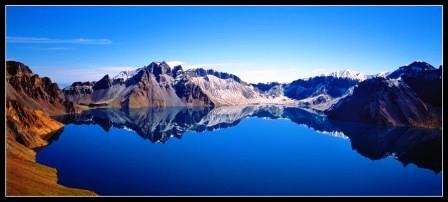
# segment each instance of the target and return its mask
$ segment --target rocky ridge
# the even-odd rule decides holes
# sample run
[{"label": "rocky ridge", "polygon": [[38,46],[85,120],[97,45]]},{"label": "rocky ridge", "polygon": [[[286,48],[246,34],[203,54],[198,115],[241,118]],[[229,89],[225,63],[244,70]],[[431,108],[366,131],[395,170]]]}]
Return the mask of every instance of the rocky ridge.
[{"label": "rocky ridge", "polygon": [[441,127],[442,74],[442,68],[437,69],[426,63],[422,62],[414,62],[406,66],[401,67],[387,76],[368,79],[358,84],[353,90],[352,95],[342,99],[326,112],[330,118],[348,121],[356,121],[370,123],[380,125],[393,125],[410,126],[428,128],[434,128]]},{"label": "rocky ridge", "polygon": [[[295,101],[283,96],[277,96],[273,97],[258,91],[252,86],[243,81],[237,76],[223,72],[200,68],[185,70],[180,66],[176,66],[172,68],[165,62],[152,62],[147,66],[139,68],[134,71],[125,71],[112,78],[107,75],[98,81],[92,86],[88,83],[84,85],[79,86],[80,82],[76,82],[70,86],[63,89],[66,98],[79,104],[90,105],[104,104],[110,107],[135,108],[152,106],[157,107],[180,106],[210,106],[233,105],[258,104],[276,103],[279,104],[293,104]],[[73,89],[92,89],[84,91]]]},{"label": "rocky ridge", "polygon": [[47,140],[53,135],[63,128],[63,124],[51,118],[50,115],[58,115],[77,112],[76,107],[72,102],[65,100],[62,91],[58,88],[57,84],[52,82],[49,78],[40,76],[33,73],[29,67],[19,62],[11,61],[6,62],[6,163],[6,195],[95,195],[95,193],[90,191],[79,189],[70,188],[57,184],[57,173],[56,169],[45,166],[35,162],[35,151],[32,149],[44,146],[48,144]]}]

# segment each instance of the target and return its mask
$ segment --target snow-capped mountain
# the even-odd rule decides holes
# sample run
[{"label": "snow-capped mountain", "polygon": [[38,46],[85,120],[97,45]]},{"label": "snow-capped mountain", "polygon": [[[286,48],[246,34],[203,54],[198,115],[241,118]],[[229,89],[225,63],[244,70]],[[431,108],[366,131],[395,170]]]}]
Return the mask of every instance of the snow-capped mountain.
[{"label": "snow-capped mountain", "polygon": [[422,101],[405,82],[400,79],[387,79],[379,77],[361,82],[354,90],[353,95],[344,98],[327,112],[332,119],[348,121],[358,121],[382,125],[409,125],[419,127],[433,127],[440,124],[437,113],[427,104]]},{"label": "snow-capped mountain", "polygon": [[402,125],[420,127],[441,127],[442,87],[442,68],[437,69],[426,63],[422,62],[415,62],[401,67],[384,77],[377,77],[369,79],[359,83],[353,90],[352,95],[345,97],[332,107],[326,111],[330,118],[340,120],[365,122],[380,125]]},{"label": "snow-capped mountain", "polygon": [[425,62],[421,61],[416,61],[407,65],[399,67],[399,68],[388,75],[387,74],[387,78],[397,78],[403,75],[408,74],[418,73],[422,72],[435,70],[436,68],[429,64]]},{"label": "snow-capped mountain", "polygon": [[337,74],[337,73],[332,76],[319,76],[313,77],[306,79],[299,79],[292,82],[288,84],[283,85],[284,95],[292,99],[299,100],[300,106],[317,110],[321,111],[325,110],[329,108],[336,103],[339,99],[348,95],[350,91],[350,89],[361,81],[358,79],[354,79],[354,75],[361,77],[360,74],[355,74],[348,77],[346,77],[350,75],[346,73]]},{"label": "snow-capped mountain", "polygon": [[[438,121],[433,118],[435,108],[441,107],[441,68],[437,69],[426,63],[417,61],[389,73],[385,72],[367,76],[359,72],[348,70],[344,70],[305,79],[299,79],[289,83],[283,84],[275,82],[269,83],[248,84],[235,75],[210,69],[197,68],[185,70],[180,66],[170,67],[167,63],[163,62],[153,62],[147,66],[131,71],[123,71],[111,78],[107,75],[95,82],[75,82],[70,86],[63,89],[66,99],[81,105],[94,106],[105,106],[123,108],[136,108],[152,106],[160,107],[171,106],[225,106],[271,104],[291,105],[331,114],[331,117],[347,118],[344,111],[349,110],[356,111],[358,107],[363,107],[375,105],[371,110],[377,111],[370,121],[375,120],[379,123],[401,125],[409,124],[416,126],[432,123],[437,125]],[[377,97],[369,99],[362,93],[362,89],[368,89],[368,95],[389,95],[396,98]],[[404,105],[398,105],[400,110],[395,106],[394,102],[400,102]],[[405,105],[413,111],[401,110]],[[379,113],[385,109],[389,110],[386,115]],[[413,117],[398,120],[397,117]],[[422,120],[431,120],[423,124]],[[385,92],[375,92],[381,89]],[[377,101],[385,106],[378,105]],[[357,120],[355,115],[352,120]],[[434,111],[421,110],[430,109]],[[364,113],[361,109],[360,114]]]},{"label": "snow-capped mountain", "polygon": [[354,80],[362,81],[368,78],[367,77],[367,76],[360,72],[349,70],[341,70],[339,71],[332,72],[330,73],[320,75],[323,76],[331,76],[337,78],[353,79]]},{"label": "snow-capped mountain", "polygon": [[260,91],[272,95],[283,95],[289,98],[297,100],[299,106],[315,110],[322,111],[326,110],[335,104],[342,98],[350,94],[350,90],[358,83],[367,79],[367,76],[359,72],[348,70],[341,70],[343,71],[338,71],[313,77],[303,79],[299,79],[287,84],[273,83],[261,84],[263,83],[251,84]]},{"label": "snow-capped mountain", "polygon": [[114,75],[113,80],[120,80],[125,81],[129,79],[130,78],[131,78],[141,70],[141,68],[139,68],[135,70],[122,71],[115,76]]},{"label": "snow-capped mountain", "polygon": [[138,69],[133,71],[124,71],[120,73],[112,78],[106,75],[92,86],[92,91],[88,93],[78,91],[72,89],[89,88],[91,87],[71,85],[63,90],[68,99],[83,105],[94,106],[101,105],[115,107],[135,108],[151,106],[156,106],[160,107],[169,106],[210,106],[233,105],[268,104],[294,104],[295,101],[282,95],[274,96],[257,91],[253,86],[248,84],[235,75],[216,71],[209,69],[197,68],[184,71],[181,66],[170,67],[165,61],[161,62],[153,62],[147,66]]},{"label": "snow-capped mountain", "polygon": [[386,77],[391,73],[389,72],[382,72],[375,74],[374,77]]}]

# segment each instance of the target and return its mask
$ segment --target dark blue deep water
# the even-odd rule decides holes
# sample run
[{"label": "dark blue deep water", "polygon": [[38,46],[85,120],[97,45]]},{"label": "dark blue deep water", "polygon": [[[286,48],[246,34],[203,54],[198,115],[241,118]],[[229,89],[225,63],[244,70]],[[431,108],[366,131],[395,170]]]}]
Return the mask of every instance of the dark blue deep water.
[{"label": "dark blue deep water", "polygon": [[160,109],[149,108],[129,111],[105,109],[97,109],[85,112],[80,116],[58,117],[65,125],[64,131],[52,138],[50,144],[38,151],[37,161],[58,169],[59,183],[70,187],[83,188],[94,191],[101,195],[198,195],[292,195],[296,196],[323,195],[441,195],[442,183],[441,158],[441,132],[437,130],[392,127],[382,128],[359,124],[331,122],[324,117],[296,108],[272,107],[223,107],[225,108],[205,109],[170,108]]}]

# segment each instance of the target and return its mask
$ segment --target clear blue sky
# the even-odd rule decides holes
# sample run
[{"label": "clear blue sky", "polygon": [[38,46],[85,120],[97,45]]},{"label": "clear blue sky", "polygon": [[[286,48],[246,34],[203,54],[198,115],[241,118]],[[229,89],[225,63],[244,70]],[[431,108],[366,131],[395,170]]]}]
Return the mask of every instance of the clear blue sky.
[{"label": "clear blue sky", "polygon": [[114,74],[121,70],[134,69],[148,64],[153,61],[168,61],[172,64],[182,64],[186,67],[205,67],[233,73],[250,82],[278,81],[283,82],[337,70],[348,69],[370,74],[393,70],[398,67],[416,60],[423,60],[435,66],[442,65],[442,7],[312,7],[306,6],[296,7],[137,7],[15,7],[7,6],[6,11],[7,59],[20,61],[30,66],[34,72],[47,76],[60,83],[65,83],[81,80],[99,80],[105,73]]}]

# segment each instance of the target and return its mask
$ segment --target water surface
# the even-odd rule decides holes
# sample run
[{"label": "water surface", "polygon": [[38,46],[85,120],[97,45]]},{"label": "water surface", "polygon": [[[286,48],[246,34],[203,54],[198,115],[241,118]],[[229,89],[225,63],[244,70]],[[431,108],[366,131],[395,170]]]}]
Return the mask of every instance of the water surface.
[{"label": "water surface", "polygon": [[51,140],[50,144],[38,151],[37,158],[38,162],[57,168],[60,184],[92,190],[101,195],[206,195],[292,195],[296,196],[323,195],[441,195],[442,176],[441,171],[441,131],[436,130],[396,127],[381,128],[357,123],[332,122],[321,116],[298,108],[249,106],[245,107],[195,108],[149,108],[134,110],[98,109],[87,111],[77,116],[57,117],[66,124],[63,131]]}]

